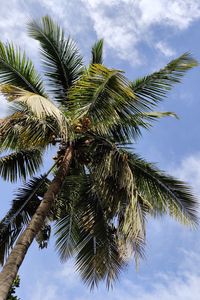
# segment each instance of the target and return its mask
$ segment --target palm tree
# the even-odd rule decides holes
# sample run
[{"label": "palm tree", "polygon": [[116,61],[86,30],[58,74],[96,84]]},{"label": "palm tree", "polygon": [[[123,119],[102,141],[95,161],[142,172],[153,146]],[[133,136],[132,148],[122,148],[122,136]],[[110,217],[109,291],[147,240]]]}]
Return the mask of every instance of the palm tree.
[{"label": "palm tree", "polygon": [[[28,34],[38,41],[40,45],[46,87],[29,59],[11,44],[0,43],[0,90],[11,104],[10,115],[0,122],[0,139],[1,151],[9,151],[7,155],[0,158],[0,174],[4,179],[12,182],[20,178],[25,179],[32,177],[17,193],[10,209],[0,224],[0,261],[4,264],[0,277],[0,299],[5,300],[9,290],[29,247],[35,238],[42,248],[46,247],[50,234],[50,225],[53,221],[55,225],[56,246],[62,262],[71,256],[75,257],[76,266],[84,281],[92,287],[105,278],[108,286],[116,279],[120,271],[127,263],[130,255],[134,255],[137,260],[143,253],[145,242],[145,217],[168,214],[182,223],[195,226],[197,222],[196,209],[197,202],[185,184],[157,169],[153,164],[146,161],[133,152],[131,145],[141,133],[142,128],[148,129],[154,120],[166,116],[177,116],[170,112],[155,112],[154,109],[167,93],[181,78],[187,70],[197,65],[196,61],[187,53],[172,61],[159,71],[135,81],[129,81],[120,70],[106,68],[103,63],[103,40],[98,41],[92,48],[92,58],[88,67],[83,67],[83,60],[71,38],[65,39],[64,31],[47,16],[40,21],[32,21],[28,26]],[[33,177],[40,167],[45,153],[53,145],[57,148],[57,154],[54,165],[44,174],[38,177]]]}]

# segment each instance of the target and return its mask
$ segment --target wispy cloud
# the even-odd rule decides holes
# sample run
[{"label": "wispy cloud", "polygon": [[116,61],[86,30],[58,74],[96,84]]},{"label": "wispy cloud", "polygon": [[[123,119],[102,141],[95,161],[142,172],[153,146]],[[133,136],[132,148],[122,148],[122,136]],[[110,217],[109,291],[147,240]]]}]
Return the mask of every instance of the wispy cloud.
[{"label": "wispy cloud", "polygon": [[[132,300],[134,296],[134,300],[153,300],[157,299],[168,300],[197,300],[200,293],[200,270],[195,266],[199,265],[200,259],[199,254],[191,251],[190,252],[184,251],[184,258],[182,264],[177,272],[166,272],[158,273],[152,277],[153,276],[147,276],[142,279],[146,284],[148,281],[149,288],[144,288],[144,286],[135,282],[133,278],[129,279],[124,276],[119,285],[114,289],[108,292],[100,286],[100,289],[90,292],[80,284],[80,279],[74,272],[71,263],[67,264],[61,271],[60,273],[53,274],[48,277],[48,281],[40,278],[38,282],[34,287],[34,291],[32,294],[31,300],[55,300],[59,299],[90,300],[94,299],[99,300],[105,299],[112,300]],[[62,285],[62,289],[59,288],[59,282],[66,283]]]},{"label": "wispy cloud", "polygon": [[184,1],[176,0],[162,0],[164,1],[155,0],[152,6],[152,2],[147,0],[134,1],[130,0],[114,0],[110,1],[90,0],[82,0],[88,9],[89,15],[93,22],[94,29],[98,37],[104,37],[105,40],[108,47],[115,50],[120,58],[133,62],[134,64],[143,62],[139,49],[140,43],[145,43],[151,47],[158,50],[167,57],[174,55],[175,51],[164,43],[158,40],[154,31],[156,24],[164,28],[168,27],[171,31],[171,34],[185,29],[189,27],[191,23],[200,17],[200,4],[198,0],[188,0]]},{"label": "wispy cloud", "polygon": [[199,195],[200,191],[200,153],[194,153],[182,159],[178,167],[177,166],[177,165],[171,167],[171,173],[172,173],[177,177],[185,181],[190,183],[197,195]]},{"label": "wispy cloud", "polygon": [[175,50],[170,47],[166,42],[160,41],[155,45],[155,48],[159,50],[163,55],[164,53],[164,56],[169,57],[174,56],[176,54]]},{"label": "wispy cloud", "polygon": [[55,18],[58,22],[64,26],[67,32],[77,39],[81,47],[85,51],[95,38],[95,34],[98,38],[104,38],[107,53],[111,51],[121,59],[135,63],[144,63],[145,59],[140,50],[141,45],[144,45],[159,52],[164,56],[172,56],[175,50],[172,49],[167,40],[159,40],[156,31],[156,25],[160,28],[167,28],[171,36],[186,29],[196,20],[200,19],[200,2],[197,0],[162,0],[154,0],[153,5],[151,1],[147,0],[112,0],[108,1],[102,0],[74,0],[72,1],[58,0],[55,5],[55,0],[35,0],[28,3],[21,0],[17,1],[13,0],[7,1],[1,1],[0,22],[0,40],[12,40],[28,50],[31,56],[36,56],[37,43],[27,37],[25,25],[29,19],[38,17],[48,14]]}]

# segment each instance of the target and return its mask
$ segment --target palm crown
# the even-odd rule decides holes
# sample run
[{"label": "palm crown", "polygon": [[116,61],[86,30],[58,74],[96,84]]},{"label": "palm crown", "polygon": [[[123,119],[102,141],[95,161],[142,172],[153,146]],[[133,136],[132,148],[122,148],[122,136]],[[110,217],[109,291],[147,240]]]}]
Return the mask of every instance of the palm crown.
[{"label": "palm crown", "polygon": [[[45,84],[29,59],[17,48],[10,44],[0,43],[0,91],[11,104],[11,113],[0,122],[0,139],[1,151],[9,151],[8,155],[0,157],[0,175],[6,180],[14,181],[20,178],[26,179],[31,176],[31,180],[25,183],[24,187],[20,188],[13,202],[12,207],[0,224],[0,258],[2,265],[20,234],[24,231],[39,205],[51,182],[48,176],[50,172],[56,173],[62,163],[63,154],[69,145],[73,147],[73,155],[69,171],[56,198],[46,216],[42,226],[36,237],[41,247],[45,247],[50,234],[50,223],[55,222],[56,247],[62,261],[74,255],[76,262],[76,266],[85,282],[92,287],[103,279],[110,285],[132,254],[137,258],[143,255],[145,240],[145,225],[146,217],[167,214],[187,225],[197,225],[196,206],[197,202],[186,185],[182,182],[157,169],[153,164],[146,161],[136,154],[130,146],[141,133],[141,128],[149,128],[154,120],[165,116],[176,115],[170,112],[157,112],[153,109],[162,101],[174,84],[180,82],[181,78],[187,70],[197,65],[196,61],[187,53],[172,61],[165,67],[159,71],[135,81],[129,81],[122,71],[105,67],[103,63],[103,40],[98,41],[92,48],[92,57],[89,67],[83,67],[83,60],[75,44],[70,38],[65,39],[64,31],[47,16],[40,21],[34,21],[28,24],[28,34],[38,41],[40,45]],[[47,173],[37,177],[33,177],[41,165],[45,150],[52,144],[58,147],[55,163]]]}]

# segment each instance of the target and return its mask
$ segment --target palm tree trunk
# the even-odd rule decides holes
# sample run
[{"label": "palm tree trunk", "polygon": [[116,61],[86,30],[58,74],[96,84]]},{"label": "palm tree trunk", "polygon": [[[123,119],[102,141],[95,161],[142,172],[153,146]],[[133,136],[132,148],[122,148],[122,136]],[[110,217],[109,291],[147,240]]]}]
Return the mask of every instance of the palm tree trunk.
[{"label": "palm tree trunk", "polygon": [[31,220],[28,226],[19,238],[9,256],[6,263],[3,268],[0,274],[0,300],[6,300],[10,288],[24,259],[25,255],[33,240],[42,226],[45,219],[50,211],[52,205],[61,188],[64,179],[69,169],[70,163],[72,158],[73,150],[71,145],[66,151],[63,160],[57,173],[44,196],[42,201]]}]

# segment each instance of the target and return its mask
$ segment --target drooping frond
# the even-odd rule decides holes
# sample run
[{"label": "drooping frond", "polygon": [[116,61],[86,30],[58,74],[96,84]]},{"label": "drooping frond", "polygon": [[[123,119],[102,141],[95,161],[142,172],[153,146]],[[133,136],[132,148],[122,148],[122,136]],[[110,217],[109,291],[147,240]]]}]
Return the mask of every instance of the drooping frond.
[{"label": "drooping frond", "polygon": [[92,288],[98,285],[100,281],[105,280],[108,288],[110,287],[117,278],[125,263],[123,256],[120,250],[116,233],[117,233],[113,220],[108,217],[108,211],[104,208],[102,199],[91,189],[90,182],[88,187],[87,185],[85,196],[83,195],[81,199],[80,205],[82,209],[82,216],[80,220],[81,229],[80,240],[77,246],[76,263],[76,267],[80,274],[84,282]]},{"label": "drooping frond", "polygon": [[92,288],[99,283],[100,280],[106,280],[108,286],[110,286],[117,277],[124,263],[123,258],[118,247],[117,237],[115,236],[116,230],[112,224],[113,220],[108,218],[106,208],[104,212],[103,203],[96,193],[92,189],[92,178],[88,175],[73,175],[67,176],[65,183],[65,187],[62,194],[62,209],[60,214],[60,219],[56,223],[56,247],[62,261],[64,261],[73,255],[76,261],[76,266],[86,284],[87,284]]},{"label": "drooping frond", "polygon": [[109,218],[117,223],[117,234],[118,242],[124,257],[129,257],[129,253],[134,253],[135,257],[139,258],[139,257],[143,256],[145,240],[145,224],[146,210],[152,208],[147,201],[144,206],[137,193],[137,188],[135,184],[135,176],[128,163],[126,153],[120,152],[123,150],[117,148],[113,145],[105,140],[98,140],[96,145],[93,146],[94,152],[92,162],[89,166],[93,180],[93,188],[100,196],[103,202],[103,206],[109,211]]},{"label": "drooping frond", "polygon": [[73,255],[74,255],[78,242],[80,238],[80,220],[82,212],[80,206],[80,200],[83,190],[85,183],[85,172],[82,166],[75,161],[74,159],[71,165],[70,174],[66,177],[61,190],[57,199],[54,209],[54,219],[56,220],[55,225],[56,247],[62,262],[65,261]]},{"label": "drooping frond", "polygon": [[25,53],[21,53],[20,49],[15,47],[9,43],[5,45],[0,41],[0,93],[1,91],[1,85],[9,84],[43,96],[45,95],[43,84],[41,79],[34,68],[33,64],[30,59],[26,57]]},{"label": "drooping frond", "polygon": [[[106,194],[106,190],[111,195],[111,199],[115,197],[115,205],[120,194],[117,186],[122,188],[127,186],[129,195],[131,195],[143,201],[144,204],[148,206],[148,211],[157,214],[168,213],[173,217],[184,224],[193,225],[197,224],[197,216],[196,212],[197,206],[197,201],[192,194],[189,188],[182,182],[166,174],[158,169],[152,164],[148,163],[144,160],[139,158],[136,154],[132,154],[122,149],[113,148],[112,145],[104,139],[97,147],[98,154],[101,158],[100,161],[96,155],[97,163],[98,168],[94,168],[94,178],[96,178],[99,183],[99,190]],[[112,190],[112,186],[115,186],[114,190]]]},{"label": "drooping frond", "polygon": [[78,209],[73,207],[73,200],[68,206],[68,208],[65,213],[65,216],[61,218],[56,222],[56,225],[55,230],[56,228],[55,234],[57,238],[56,241],[56,247],[58,251],[61,261],[65,261],[74,254],[77,244],[79,240],[80,231],[80,227],[78,223],[78,215],[77,215],[79,210]]},{"label": "drooping frond", "polygon": [[95,43],[92,48],[92,55],[91,64],[102,64],[103,62],[103,39],[101,39]]},{"label": "drooping frond", "polygon": [[189,225],[196,226],[198,221],[197,212],[198,202],[192,194],[190,188],[183,182],[171,176],[170,176],[156,168],[152,163],[148,163],[144,160],[140,158],[135,154],[128,154],[128,159],[130,167],[134,175],[138,193],[143,200],[148,202],[152,205],[152,211],[150,211],[153,215],[167,213],[169,213],[171,216],[184,224]]},{"label": "drooping frond", "polygon": [[26,179],[28,175],[29,176],[33,175],[38,170],[42,163],[42,152],[36,149],[31,149],[33,150],[27,150],[15,152],[5,156],[1,157],[0,158],[0,176],[5,180],[7,180],[13,182],[20,178]]},{"label": "drooping frond", "polygon": [[197,61],[191,57],[190,53],[185,53],[178,58],[172,61],[159,71],[151,74],[140,79],[138,79],[131,83],[130,86],[139,102],[142,102],[148,106],[154,106],[166,96],[167,92],[169,92],[173,86],[175,84],[180,82],[182,77],[185,73],[185,72],[193,67],[198,65]]},{"label": "drooping frond", "polygon": [[66,100],[67,98],[66,93],[71,86],[79,77],[82,71],[82,59],[74,42],[70,38],[66,39],[64,32],[50,17],[46,16],[41,19],[41,21],[33,21],[28,24],[28,29],[29,35],[40,42],[42,58],[43,58],[43,65],[46,77],[49,81],[49,86],[54,95],[56,100],[60,101],[61,103],[66,104]]},{"label": "drooping frond", "polygon": [[45,175],[40,177],[34,177],[21,188],[17,191],[15,199],[12,202],[11,208],[6,215],[0,222],[0,264],[3,264],[14,244],[16,240],[20,234],[24,229],[34,214],[36,210],[40,203],[40,199],[44,194],[47,188],[48,181]]}]

